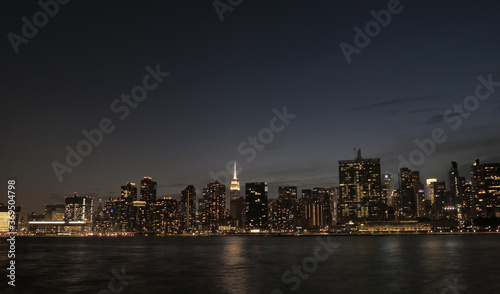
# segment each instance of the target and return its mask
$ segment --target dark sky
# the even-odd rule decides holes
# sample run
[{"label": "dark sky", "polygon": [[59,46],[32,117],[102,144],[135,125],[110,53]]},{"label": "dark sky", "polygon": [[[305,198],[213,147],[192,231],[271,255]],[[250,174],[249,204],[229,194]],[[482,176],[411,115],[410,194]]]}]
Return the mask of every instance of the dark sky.
[{"label": "dark sky", "polygon": [[[200,196],[203,186],[212,180],[209,172],[225,171],[228,161],[238,160],[241,169],[240,182],[266,181],[270,183],[270,197],[276,197],[278,185],[296,185],[300,189],[338,185],[338,160],[353,159],[353,147],[360,147],[364,157],[381,157],[382,171],[397,174],[401,156],[407,159],[412,151],[418,149],[413,140],[430,138],[435,128],[441,128],[448,139],[415,166],[423,178],[436,177],[444,181],[451,160],[459,162],[460,174],[467,176],[474,157],[486,162],[499,162],[500,87],[495,86],[488,100],[467,99],[481,83],[478,76],[500,82],[500,1],[400,1],[399,14],[392,14],[390,23],[373,36],[369,44],[349,57],[353,60],[348,64],[340,48],[342,42],[354,45],[355,27],[362,28],[374,18],[369,11],[385,9],[390,1],[270,1],[244,0],[221,20],[210,1],[72,1],[59,7],[59,11],[25,44],[19,44],[17,55],[8,37],[10,32],[22,36],[23,16],[30,20],[41,8],[36,1],[0,1],[1,41],[1,176],[5,190],[9,177],[17,180],[17,199],[25,212],[42,211],[45,203],[60,203],[74,191],[99,198],[118,197],[121,184],[139,182],[143,176],[151,176],[158,184],[158,197],[178,193],[189,184],[194,184]],[[65,165],[66,146],[74,148],[85,138],[81,131],[95,129],[103,118],[109,118],[115,127],[71,173],[64,173],[60,183],[51,165],[55,161]],[[110,107],[113,101],[142,83],[148,66],[154,69],[158,64],[161,71],[170,73],[123,121]],[[248,163],[249,155],[238,151],[239,145],[270,125],[275,109],[284,109],[295,117]],[[453,104],[463,104],[466,99],[475,109],[454,129],[460,115],[453,111]],[[450,109],[448,121],[443,121],[443,113]],[[489,93],[483,86],[481,93]]]}]

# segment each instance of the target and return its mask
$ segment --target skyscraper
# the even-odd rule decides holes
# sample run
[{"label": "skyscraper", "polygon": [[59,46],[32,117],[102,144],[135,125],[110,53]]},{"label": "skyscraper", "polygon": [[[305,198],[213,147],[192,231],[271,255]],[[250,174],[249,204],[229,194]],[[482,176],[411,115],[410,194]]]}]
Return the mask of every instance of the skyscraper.
[{"label": "skyscraper", "polygon": [[121,197],[124,201],[125,199],[125,203],[131,203],[135,201],[137,201],[137,188],[135,185],[135,183],[127,183],[127,185],[123,186],[122,185],[121,193]]},{"label": "skyscraper", "polygon": [[74,195],[71,197],[65,197],[65,220],[70,221],[80,221],[85,222],[84,227],[85,231],[92,231],[93,211],[93,197],[87,196],[82,197],[78,196],[77,192],[74,192]]},{"label": "skyscraper", "polygon": [[438,181],[433,183],[434,187],[434,193],[433,214],[433,218],[436,220],[442,219],[446,216],[444,214],[444,210],[445,204],[447,191],[446,190],[445,181]]},{"label": "skyscraper", "polygon": [[243,218],[244,198],[240,196],[240,185],[237,179],[237,171],[236,162],[234,162],[234,169],[233,178],[230,185],[230,215],[234,226],[238,228],[243,228]]},{"label": "skyscraper", "polygon": [[276,210],[275,229],[279,231],[294,231],[294,220],[297,214],[296,210],[297,208],[297,186],[289,186],[281,187],[281,185],[278,189],[278,198],[276,202]]},{"label": "skyscraper", "polygon": [[437,182],[437,179],[435,178],[428,178],[430,179],[426,179],[425,196],[426,200],[430,200],[432,205],[434,202],[435,195],[435,191],[434,189],[435,185],[433,183]]},{"label": "skyscraper", "polygon": [[463,224],[463,200],[460,181],[459,178],[459,174],[458,167],[456,162],[452,161],[451,166],[449,172],[450,190],[452,197],[451,205],[450,209],[455,209],[459,223]]},{"label": "skyscraper", "polygon": [[156,197],[157,183],[153,181],[151,177],[144,177],[141,181],[140,201],[144,201],[148,204],[152,204],[156,201]]},{"label": "skyscraper", "polygon": [[245,209],[246,207],[245,216],[245,225],[247,230],[268,230],[268,184],[265,182],[257,182],[253,183],[245,183]]},{"label": "skyscraper", "polygon": [[153,181],[151,177],[144,177],[141,181],[140,197],[140,201],[133,201],[133,207],[135,218],[135,226],[141,231],[151,231],[152,227],[153,219],[153,213],[152,206],[156,201],[157,183]]},{"label": "skyscraper", "polygon": [[384,174],[382,175],[381,186],[381,196],[382,202],[384,206],[393,206],[392,191],[392,175],[390,174]]},{"label": "skyscraper", "polygon": [[188,185],[185,189],[181,191],[180,202],[180,221],[181,231],[190,231],[194,229],[196,224],[196,188],[192,185]]},{"label": "skyscraper", "polygon": [[225,187],[222,183],[217,180],[215,180],[206,185],[203,190],[203,200],[204,204],[203,217],[203,229],[212,232],[216,232],[219,230],[219,226],[225,225],[226,217],[225,204],[226,206],[226,196]]},{"label": "skyscraper", "polygon": [[381,217],[381,183],[380,158],[365,159],[361,157],[361,150],[357,150],[357,157],[353,160],[349,160],[339,161],[340,204],[340,217],[343,223],[354,222],[358,222],[370,220],[379,220]]},{"label": "skyscraper", "polygon": [[413,219],[417,217],[417,207],[416,203],[417,199],[418,188],[417,186],[420,182],[419,171],[412,171],[407,168],[400,168],[400,188],[399,188],[401,195],[401,210],[399,215],[401,220],[408,220]]},{"label": "skyscraper", "polygon": [[474,195],[474,202],[476,213],[476,217],[483,218],[500,217],[500,163],[493,163],[481,164],[477,158],[472,166],[472,192]]}]

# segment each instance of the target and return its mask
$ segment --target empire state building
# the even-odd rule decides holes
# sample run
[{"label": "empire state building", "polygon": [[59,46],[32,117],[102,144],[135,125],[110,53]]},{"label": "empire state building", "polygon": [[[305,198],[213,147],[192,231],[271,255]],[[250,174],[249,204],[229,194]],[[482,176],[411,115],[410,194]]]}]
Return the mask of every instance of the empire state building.
[{"label": "empire state building", "polygon": [[233,178],[230,185],[230,193],[231,201],[233,200],[237,200],[240,196],[240,186],[238,181],[237,178],[236,161],[234,164],[234,171]]},{"label": "empire state building", "polygon": [[243,228],[243,211],[244,201],[243,197],[240,197],[240,187],[238,179],[237,181],[237,176],[236,161],[234,164],[234,173],[233,178],[230,185],[230,214],[232,221],[233,226],[237,228]]}]

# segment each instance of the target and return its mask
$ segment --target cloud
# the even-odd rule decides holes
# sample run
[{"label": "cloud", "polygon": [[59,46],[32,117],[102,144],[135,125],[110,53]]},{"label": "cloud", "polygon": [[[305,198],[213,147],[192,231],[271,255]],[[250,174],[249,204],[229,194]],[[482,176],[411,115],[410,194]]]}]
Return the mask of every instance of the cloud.
[{"label": "cloud", "polygon": [[[437,114],[424,121],[423,124],[427,125],[431,125],[439,123],[443,121],[443,114]],[[454,117],[459,115],[459,113],[453,113],[449,115],[448,114],[448,118]]]},{"label": "cloud", "polygon": [[384,102],[377,103],[369,105],[357,107],[350,110],[355,111],[372,110],[394,105],[401,105],[410,103],[423,101],[434,100],[440,98],[436,95],[432,95],[428,96],[421,97],[407,98],[400,98]]},{"label": "cloud", "polygon": [[407,112],[410,114],[414,113],[418,113],[427,112],[433,111],[436,109],[426,108],[422,108],[414,110]]}]

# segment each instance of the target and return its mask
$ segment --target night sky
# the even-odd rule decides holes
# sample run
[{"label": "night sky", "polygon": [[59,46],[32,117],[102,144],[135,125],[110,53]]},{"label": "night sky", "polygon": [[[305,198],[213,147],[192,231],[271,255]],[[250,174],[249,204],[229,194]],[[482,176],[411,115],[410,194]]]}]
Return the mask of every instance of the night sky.
[{"label": "night sky", "polygon": [[[64,203],[64,197],[75,192],[100,198],[119,197],[120,186],[150,176],[158,183],[158,197],[177,194],[189,184],[195,185],[199,197],[204,186],[212,180],[210,174],[225,171],[227,162],[236,160],[241,168],[239,183],[265,181],[270,183],[270,197],[277,197],[277,185],[296,185],[299,189],[338,186],[338,160],[354,159],[353,148],[361,148],[363,157],[381,159],[382,172],[391,172],[396,179],[401,156],[407,159],[412,151],[418,149],[414,141],[432,137],[433,130],[440,127],[447,138],[417,166],[423,180],[432,176],[445,181],[451,161],[458,161],[461,175],[468,177],[474,157],[484,162],[499,162],[500,86],[494,86],[489,99],[479,100],[466,119],[452,109],[455,104],[463,104],[481,83],[478,77],[500,82],[500,1],[400,1],[399,14],[392,14],[390,23],[380,29],[367,46],[352,54],[348,63],[340,47],[341,42],[354,46],[355,26],[362,29],[374,18],[369,11],[387,9],[389,1],[268,1],[246,0],[224,13],[222,22],[211,1],[72,1],[59,7],[59,11],[26,43],[19,43],[16,54],[8,36],[10,32],[22,37],[23,16],[30,20],[41,8],[36,1],[0,1],[1,41],[1,170],[2,186],[7,192],[7,179],[17,179],[17,202],[23,205],[23,213],[43,211],[44,204]],[[52,167],[54,161],[65,164],[66,146],[74,148],[85,138],[81,131],[98,128],[100,120],[108,118],[115,128],[69,173],[64,173],[60,183]],[[129,95],[134,87],[142,85],[148,67],[170,73],[122,120],[124,112],[113,112],[110,105],[123,94]],[[250,159],[252,155],[239,153],[238,146],[271,125],[270,120],[285,107],[294,118]],[[442,116],[450,108],[447,122]],[[480,93],[490,93],[484,86]],[[262,131],[267,140],[270,132]]]}]

